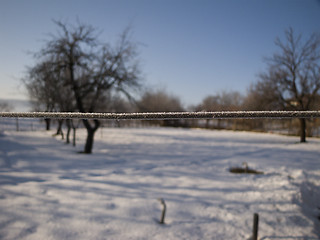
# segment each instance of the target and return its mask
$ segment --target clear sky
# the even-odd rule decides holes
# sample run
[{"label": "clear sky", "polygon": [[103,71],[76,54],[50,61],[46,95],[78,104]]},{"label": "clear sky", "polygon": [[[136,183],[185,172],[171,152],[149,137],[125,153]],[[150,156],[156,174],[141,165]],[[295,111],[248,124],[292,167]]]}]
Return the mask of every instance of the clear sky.
[{"label": "clear sky", "polygon": [[266,66],[263,58],[271,55],[276,49],[274,41],[277,36],[283,37],[285,29],[292,27],[296,33],[302,33],[305,37],[314,32],[320,32],[320,0],[314,0],[53,0],[0,0],[0,98],[23,99],[28,99],[19,80],[26,74],[26,66],[31,66],[34,60],[28,52],[37,51],[43,46],[43,40],[48,39],[48,34],[56,32],[56,27],[51,19],[66,21],[73,24],[77,18],[82,22],[90,24],[102,31],[101,40],[108,42],[114,42],[117,36],[129,25],[133,27],[133,40],[140,42],[140,60],[146,86],[158,88],[166,88],[167,91],[180,97],[183,103],[187,105],[200,103],[205,96],[223,91],[233,90],[245,93],[252,82],[256,81],[258,73],[265,70]]}]

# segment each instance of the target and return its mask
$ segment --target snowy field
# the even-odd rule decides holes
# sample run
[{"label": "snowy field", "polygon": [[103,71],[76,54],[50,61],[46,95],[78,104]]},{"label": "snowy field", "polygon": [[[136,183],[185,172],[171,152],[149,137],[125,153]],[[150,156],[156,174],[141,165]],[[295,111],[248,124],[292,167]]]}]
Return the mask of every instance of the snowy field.
[{"label": "snowy field", "polygon": [[[320,235],[320,158],[320,139],[311,139],[305,144],[298,143],[298,137],[290,137],[267,134],[240,132],[196,130],[165,128],[106,129],[97,131],[93,155],[87,155],[76,153],[83,148],[84,132],[78,131],[78,146],[75,148],[52,136],[53,132],[33,131],[18,132],[12,131],[4,131],[0,137],[0,239],[167,239],[233,239],[237,240],[250,239],[254,213],[259,213],[259,239],[319,239]],[[230,174],[229,167],[240,166],[246,161],[250,167],[263,171],[263,175]],[[158,198],[163,198],[168,206],[164,225],[159,224],[162,207]]]}]

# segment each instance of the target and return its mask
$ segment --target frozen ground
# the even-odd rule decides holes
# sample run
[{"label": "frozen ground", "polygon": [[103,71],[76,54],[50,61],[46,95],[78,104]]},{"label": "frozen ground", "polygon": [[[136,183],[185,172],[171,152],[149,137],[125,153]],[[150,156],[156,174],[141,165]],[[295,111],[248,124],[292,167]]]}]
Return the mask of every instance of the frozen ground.
[{"label": "frozen ground", "polygon": [[[320,191],[320,139],[313,139],[305,144],[296,143],[299,138],[257,133],[157,128],[148,129],[104,129],[96,134],[94,154],[86,155],[75,153],[83,148],[83,133],[79,133],[79,145],[75,148],[64,144],[60,139],[51,137],[53,132],[20,132],[8,131],[1,134],[0,139],[0,239],[169,239],[233,239],[237,240],[249,239],[252,231],[252,219],[255,212],[260,214],[259,233],[260,239],[319,239]],[[264,172],[264,175],[240,175],[228,173],[228,169],[233,166],[241,166],[244,161],[251,167]],[[167,205],[166,224],[160,226],[161,206],[157,198],[163,198]]]}]

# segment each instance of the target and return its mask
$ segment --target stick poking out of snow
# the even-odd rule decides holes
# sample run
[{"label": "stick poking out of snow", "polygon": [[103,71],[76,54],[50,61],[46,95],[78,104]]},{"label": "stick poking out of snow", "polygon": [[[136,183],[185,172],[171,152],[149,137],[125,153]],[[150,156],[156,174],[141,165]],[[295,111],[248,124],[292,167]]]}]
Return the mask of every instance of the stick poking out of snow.
[{"label": "stick poking out of snow", "polygon": [[166,206],[166,204],[163,198],[159,198],[158,200],[159,200],[163,207],[160,221],[160,222],[158,223],[163,224],[165,223],[164,219],[165,221]]}]

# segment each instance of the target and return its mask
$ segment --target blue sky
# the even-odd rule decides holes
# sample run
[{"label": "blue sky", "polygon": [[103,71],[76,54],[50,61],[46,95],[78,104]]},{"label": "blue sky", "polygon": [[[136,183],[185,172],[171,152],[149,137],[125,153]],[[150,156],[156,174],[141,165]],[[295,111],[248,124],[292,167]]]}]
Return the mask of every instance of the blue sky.
[{"label": "blue sky", "polygon": [[25,75],[26,66],[31,66],[34,60],[28,52],[37,51],[43,46],[43,41],[49,38],[47,34],[56,32],[56,27],[52,21],[54,19],[74,23],[77,18],[82,22],[90,24],[102,31],[100,37],[102,41],[114,42],[119,34],[129,25],[133,27],[133,40],[141,43],[139,48],[142,71],[146,85],[153,88],[166,88],[167,91],[180,97],[183,103],[187,105],[200,103],[205,96],[223,91],[234,90],[245,94],[250,84],[256,81],[258,73],[266,69],[266,65],[262,58],[272,55],[276,50],[274,43],[275,37],[284,37],[284,30],[291,26],[297,32],[307,36],[314,32],[320,32],[320,0],[314,0],[208,0],[57,0],[53,1],[45,0],[0,0],[0,98],[28,99],[19,80]]}]

